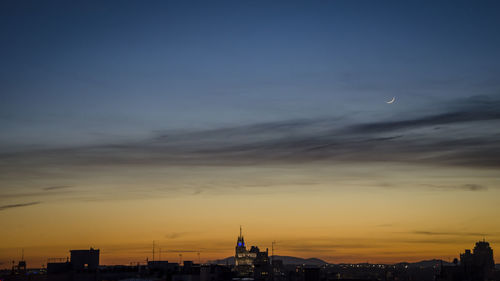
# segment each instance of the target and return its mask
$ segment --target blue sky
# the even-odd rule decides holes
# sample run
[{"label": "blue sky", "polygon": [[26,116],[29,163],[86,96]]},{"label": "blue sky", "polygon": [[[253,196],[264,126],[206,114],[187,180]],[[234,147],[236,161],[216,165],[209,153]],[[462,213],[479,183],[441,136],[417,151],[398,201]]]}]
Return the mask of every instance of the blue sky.
[{"label": "blue sky", "polygon": [[[397,116],[401,119],[416,112],[432,111],[456,99],[479,95],[498,96],[498,86],[500,38],[496,29],[500,24],[497,14],[499,4],[493,1],[471,2],[462,1],[418,2],[329,1],[307,2],[232,1],[203,3],[175,1],[149,1],[140,5],[132,1],[86,1],[82,3],[22,1],[5,1],[1,10],[0,127],[4,133],[0,139],[2,150],[9,150],[18,145],[76,145],[135,140],[151,136],[154,132],[172,129],[204,129],[294,119],[343,116],[360,122]],[[392,108],[383,103],[395,95],[399,101]]]},{"label": "blue sky", "polygon": [[[187,250],[185,257],[195,249],[203,249],[203,258],[218,258],[233,254],[234,239],[240,223],[262,249],[278,239],[281,254],[323,258],[332,262],[394,262],[452,256],[485,235],[499,254],[500,236],[500,177],[498,173],[500,166],[500,1],[0,1],[0,229],[8,230],[0,232],[0,267],[8,266],[21,248],[26,249],[29,264],[42,265],[49,256],[64,256],[69,248],[101,247],[105,264],[143,260],[153,240],[165,242],[170,248]],[[175,240],[168,233],[196,233]],[[120,255],[107,250],[117,247],[124,250]],[[395,104],[385,103],[396,96]]]}]

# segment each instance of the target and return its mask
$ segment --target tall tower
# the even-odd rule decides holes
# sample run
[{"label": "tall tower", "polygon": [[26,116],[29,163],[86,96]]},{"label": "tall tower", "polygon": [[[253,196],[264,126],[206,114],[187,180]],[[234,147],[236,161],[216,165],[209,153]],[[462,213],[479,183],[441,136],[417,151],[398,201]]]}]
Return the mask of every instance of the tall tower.
[{"label": "tall tower", "polygon": [[460,263],[464,273],[463,279],[472,280],[489,280],[493,271],[494,271],[495,265],[493,255],[493,251],[488,242],[484,240],[477,242],[472,253],[471,250],[465,250],[465,253],[460,255]]},{"label": "tall tower", "polygon": [[495,265],[493,251],[491,247],[490,248],[490,244],[483,239],[483,241],[481,241],[477,242],[473,250],[474,260],[475,265],[479,267],[489,269],[491,270],[495,268]]},{"label": "tall tower", "polygon": [[491,275],[495,268],[495,265],[493,251],[488,242],[484,240],[477,242],[473,250],[472,266],[475,272],[474,276],[471,277],[475,278],[472,280],[490,280]]},{"label": "tall tower", "polygon": [[246,246],[242,232],[242,229],[240,225],[240,233],[237,239],[237,241],[235,249],[235,260],[236,270],[240,276],[244,276],[248,275],[253,272],[253,261],[254,259],[247,249]]},{"label": "tall tower", "polygon": [[239,252],[246,251],[246,246],[244,240],[244,238],[242,234],[242,228],[240,225],[240,233],[237,239],[236,252],[237,255],[238,253]]},{"label": "tall tower", "polygon": [[242,234],[242,228],[240,225],[240,233],[237,239],[237,242],[235,250],[235,264],[236,266],[240,265],[245,264],[244,259],[247,256],[248,252],[245,245],[244,238]]}]

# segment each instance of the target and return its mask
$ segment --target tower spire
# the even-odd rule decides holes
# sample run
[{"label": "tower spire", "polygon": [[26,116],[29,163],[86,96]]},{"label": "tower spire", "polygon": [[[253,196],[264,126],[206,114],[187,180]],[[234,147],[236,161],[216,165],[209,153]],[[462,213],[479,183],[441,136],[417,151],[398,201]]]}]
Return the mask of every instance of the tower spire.
[{"label": "tower spire", "polygon": [[245,247],[245,244],[244,239],[242,233],[242,227],[240,224],[240,232],[239,236],[237,240],[237,247]]}]

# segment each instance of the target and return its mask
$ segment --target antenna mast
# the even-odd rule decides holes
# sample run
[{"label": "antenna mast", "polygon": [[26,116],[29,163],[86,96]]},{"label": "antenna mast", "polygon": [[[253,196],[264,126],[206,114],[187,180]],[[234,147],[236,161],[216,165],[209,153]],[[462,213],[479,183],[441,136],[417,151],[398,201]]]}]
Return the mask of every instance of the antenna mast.
[{"label": "antenna mast", "polygon": [[152,257],[153,255],[152,259],[154,263],[155,260],[155,242],[153,239]]},{"label": "antenna mast", "polygon": [[276,243],[275,239],[273,242],[272,240],[272,249],[271,262],[271,264],[274,259],[274,246]]}]

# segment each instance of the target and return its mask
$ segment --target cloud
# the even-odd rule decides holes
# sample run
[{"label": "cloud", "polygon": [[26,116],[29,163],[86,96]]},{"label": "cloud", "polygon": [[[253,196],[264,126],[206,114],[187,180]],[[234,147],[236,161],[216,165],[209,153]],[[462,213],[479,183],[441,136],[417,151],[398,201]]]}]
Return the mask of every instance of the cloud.
[{"label": "cloud", "polygon": [[51,197],[57,194],[68,194],[71,192],[62,189],[67,189],[72,187],[70,186],[64,186],[60,185],[62,186],[53,186],[41,188],[44,191],[40,191],[38,188],[37,191],[28,192],[8,193],[1,193],[0,191],[0,198],[5,199],[24,198],[45,197]]},{"label": "cloud", "polygon": [[42,202],[31,202],[27,203],[15,204],[8,205],[4,205],[0,206],[0,211],[2,211],[13,208],[17,208],[30,206],[39,204]]},{"label": "cloud", "polygon": [[433,231],[419,230],[415,230],[408,233],[413,234],[428,236],[471,236],[482,237],[499,234],[497,233],[491,233],[471,232],[446,232]]},{"label": "cloud", "polygon": [[476,184],[466,184],[459,186],[460,188],[472,191],[481,191],[489,189],[485,186],[480,185]]},{"label": "cloud", "polygon": [[404,239],[398,240],[399,243],[418,244],[432,244],[443,245],[445,244],[450,245],[465,244],[469,243],[474,240],[463,238],[455,238],[453,239],[449,237],[439,239],[438,237],[433,238],[427,237],[429,238],[421,239]]},{"label": "cloud", "polygon": [[184,237],[190,234],[189,232],[174,232],[170,233],[164,236],[167,238],[171,239],[175,239],[179,238]]},{"label": "cloud", "polygon": [[47,191],[56,190],[70,188],[73,186],[65,185],[61,185],[59,186],[51,186],[42,188],[42,189]]},{"label": "cloud", "polygon": [[447,185],[427,184],[422,184],[422,186],[429,187],[434,189],[443,190],[451,190],[449,191],[456,190],[475,191],[484,191],[488,190],[488,187],[483,185],[475,184],[471,184],[451,185]]},{"label": "cloud", "polygon": [[439,125],[454,124],[461,123],[494,120],[500,120],[500,107],[499,109],[488,111],[481,110],[475,111],[460,111],[443,113],[414,119],[395,121],[378,122],[355,125],[347,128],[347,132],[356,133],[388,132],[406,130],[421,127],[430,127]]},{"label": "cloud", "polygon": [[[161,167],[206,166],[255,166],[279,164],[288,164],[299,165],[317,162],[345,163],[396,162],[413,164],[496,168],[500,167],[500,135],[496,129],[500,124],[500,100],[489,97],[471,97],[450,102],[437,113],[406,116],[399,116],[399,120],[380,120],[372,122],[355,122],[342,118],[317,118],[271,122],[204,130],[184,131],[164,131],[142,141],[64,148],[43,149],[0,154],[0,163],[10,163],[0,166],[0,174],[11,175],[37,174],[57,170],[53,168],[81,170],[92,167],[151,166]],[[486,187],[475,184],[468,184],[453,188],[474,191],[485,190]],[[66,185],[44,188],[50,190],[66,188]]]},{"label": "cloud", "polygon": [[377,227],[382,227],[380,228],[388,227],[392,227],[397,225],[398,224],[391,223],[387,223],[385,224],[379,224],[374,226]]},{"label": "cloud", "polygon": [[201,251],[195,250],[190,250],[174,249],[167,249],[169,250],[165,250],[165,252],[176,253],[181,253],[179,254],[186,253],[196,253]]}]

